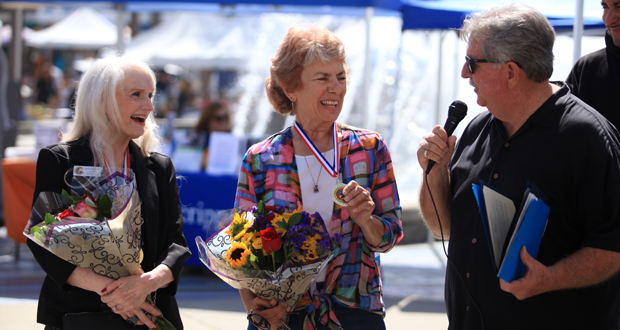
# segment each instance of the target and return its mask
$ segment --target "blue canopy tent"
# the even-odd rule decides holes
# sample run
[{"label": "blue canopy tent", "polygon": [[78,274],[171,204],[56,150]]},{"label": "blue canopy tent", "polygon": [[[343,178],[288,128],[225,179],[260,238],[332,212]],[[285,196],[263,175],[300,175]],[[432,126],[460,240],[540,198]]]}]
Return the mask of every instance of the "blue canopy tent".
[{"label": "blue canopy tent", "polygon": [[[403,18],[403,30],[428,29],[456,29],[460,27],[465,17],[474,12],[483,10],[493,5],[500,3],[500,1],[480,0],[461,1],[447,0],[403,0],[401,10]],[[568,5],[566,0],[515,0],[513,1],[531,6],[545,15],[556,29],[572,29],[575,16],[575,7]],[[602,12],[599,0],[586,0],[583,23],[585,29],[605,28],[601,18]]]},{"label": "blue canopy tent", "polygon": [[[468,14],[486,9],[499,1],[483,0],[458,1],[452,0],[402,0],[403,30],[428,29],[456,29],[460,27],[464,19]],[[557,32],[564,32],[573,30],[573,26],[577,26],[574,30],[575,43],[574,62],[579,58],[580,50],[580,40],[583,29],[604,29],[604,24],[601,18],[602,12],[599,0],[575,0],[574,6],[567,5],[567,1],[563,0],[515,0],[513,1],[531,6],[546,16]]]}]

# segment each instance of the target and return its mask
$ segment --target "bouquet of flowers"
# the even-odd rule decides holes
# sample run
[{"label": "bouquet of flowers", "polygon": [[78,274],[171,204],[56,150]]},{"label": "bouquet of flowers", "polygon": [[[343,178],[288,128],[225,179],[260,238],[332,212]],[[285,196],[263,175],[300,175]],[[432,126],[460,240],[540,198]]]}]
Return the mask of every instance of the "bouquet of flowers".
[{"label": "bouquet of flowers", "polygon": [[[140,264],[142,257],[141,245],[143,220],[141,214],[141,203],[133,173],[129,168],[125,174],[117,171],[109,175],[84,175],[84,171],[77,166],[73,170],[73,179],[71,185],[72,195],[63,189],[61,194],[53,192],[40,192],[32,210],[29,222],[24,230],[24,235],[53,254],[70,263],[93,271],[98,274],[114,279],[143,273]],[[159,319],[151,316],[158,329],[167,329],[174,328],[165,318]],[[152,297],[148,295],[146,300],[154,306]]]},{"label": "bouquet of flowers", "polygon": [[201,261],[212,271],[228,284],[237,289],[245,288],[251,290],[258,296],[269,300],[275,299],[293,308],[299,299],[308,288],[312,280],[327,263],[340,246],[341,239],[338,233],[331,237],[319,213],[310,214],[299,208],[290,213],[285,212],[284,207],[264,206],[262,200],[258,205],[247,211],[237,210],[222,211],[219,215],[223,222],[229,220],[230,224],[205,242],[200,237],[196,237]]}]

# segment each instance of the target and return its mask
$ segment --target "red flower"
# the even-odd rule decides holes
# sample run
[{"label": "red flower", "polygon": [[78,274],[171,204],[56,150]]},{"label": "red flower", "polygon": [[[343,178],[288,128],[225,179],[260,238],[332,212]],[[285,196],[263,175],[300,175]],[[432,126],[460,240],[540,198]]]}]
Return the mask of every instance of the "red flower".
[{"label": "red flower", "polygon": [[265,210],[268,212],[270,211],[274,212],[278,209],[277,208],[276,206],[265,206]]},{"label": "red flower", "polygon": [[260,237],[261,237],[264,250],[268,253],[274,252],[278,251],[281,247],[282,243],[281,239],[277,233],[274,228],[269,228],[260,231]]},{"label": "red flower", "polygon": [[66,209],[55,217],[58,219],[63,219],[70,216],[74,217],[76,216],[70,209]]}]

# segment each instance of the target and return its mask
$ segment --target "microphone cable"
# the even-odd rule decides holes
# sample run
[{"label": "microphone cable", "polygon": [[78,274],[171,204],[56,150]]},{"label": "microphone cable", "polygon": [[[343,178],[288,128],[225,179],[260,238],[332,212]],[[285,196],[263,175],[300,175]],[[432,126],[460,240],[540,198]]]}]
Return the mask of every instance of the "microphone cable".
[{"label": "microphone cable", "polygon": [[425,176],[426,186],[434,208],[439,226],[440,230],[442,246],[443,247],[443,251],[446,257],[447,264],[451,266],[457,275],[467,294],[470,300],[476,309],[480,318],[482,327],[481,330],[484,330],[484,320],[481,311],[468,289],[461,275],[458,271],[456,267],[450,259],[447,252],[445,245],[445,240],[442,226],[438,211],[428,182],[428,174],[425,170]]}]

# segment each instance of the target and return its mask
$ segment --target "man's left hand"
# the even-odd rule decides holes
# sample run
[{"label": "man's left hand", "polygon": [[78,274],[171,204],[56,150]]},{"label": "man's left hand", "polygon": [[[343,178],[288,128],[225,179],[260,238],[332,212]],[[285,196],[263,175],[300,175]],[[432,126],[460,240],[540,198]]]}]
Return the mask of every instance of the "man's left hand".
[{"label": "man's left hand", "polygon": [[550,269],[530,256],[525,247],[522,247],[520,253],[520,258],[528,269],[525,276],[509,283],[502,279],[500,279],[500,286],[502,290],[513,294],[517,299],[522,300],[549,291],[552,278]]}]

